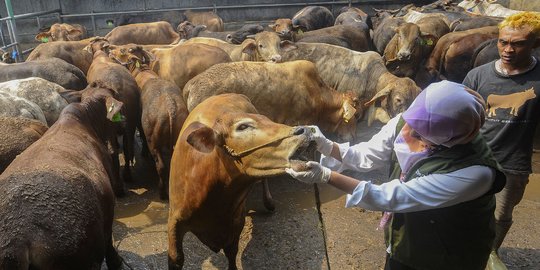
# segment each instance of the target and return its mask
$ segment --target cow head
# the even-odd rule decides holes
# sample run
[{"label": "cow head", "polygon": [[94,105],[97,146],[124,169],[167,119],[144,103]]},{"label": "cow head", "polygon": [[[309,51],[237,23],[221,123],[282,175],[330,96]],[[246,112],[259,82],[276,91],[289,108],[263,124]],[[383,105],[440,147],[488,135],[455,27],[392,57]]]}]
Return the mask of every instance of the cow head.
[{"label": "cow head", "polygon": [[198,36],[200,32],[206,30],[207,26],[205,25],[195,25],[188,21],[184,21],[177,26],[177,32],[179,35],[179,39],[189,39]]},{"label": "cow head", "polygon": [[110,44],[107,39],[106,39],[102,37],[94,37],[87,46],[83,48],[83,50],[93,55],[95,52],[100,51],[108,52],[110,48]]},{"label": "cow head", "polygon": [[60,41],[74,41],[81,40],[82,34],[83,36],[83,32],[80,28],[67,24],[62,24],[56,23],[52,25],[48,31],[38,33],[35,38],[36,40],[41,42]]},{"label": "cow head", "polygon": [[[191,147],[195,151],[213,158],[219,157],[220,161],[226,168],[228,174],[234,178],[236,173],[254,177],[267,177],[284,173],[285,168],[289,168],[295,163],[302,153],[309,146],[308,131],[302,128],[283,125],[271,121],[265,116],[253,113],[249,113],[239,110],[233,111],[229,110],[220,113],[212,122],[212,127],[197,121],[192,122],[185,130],[186,134],[181,135]],[[192,113],[196,113],[200,110],[204,111],[205,107],[217,99],[222,98],[223,94],[209,98],[197,106]],[[226,96],[239,97],[248,102],[246,97],[236,94]],[[238,102],[230,99],[225,102]],[[232,170],[231,166],[236,167],[236,170]]]},{"label": "cow head", "polygon": [[[125,123],[125,119],[121,112],[123,107],[123,103],[118,100],[118,92],[106,87],[105,88],[105,84],[99,81],[96,81],[89,85],[85,89],[80,91],[81,93],[81,103],[91,103],[94,101],[98,101],[105,105],[106,113],[106,118],[110,121],[106,121],[106,123],[98,123],[93,126],[97,127],[96,133],[104,139],[107,133],[111,130],[114,123],[120,123],[121,126]],[[94,121],[97,119],[92,119],[90,120]]]},{"label": "cow head", "polygon": [[254,38],[254,42],[250,44],[246,44],[243,49],[243,53],[254,55],[257,61],[262,61],[278,63],[282,61],[281,52],[283,50],[289,50],[297,47],[291,42],[286,40],[282,41],[276,33],[264,31],[263,32],[257,33]]},{"label": "cow head", "polygon": [[292,20],[290,19],[284,18],[280,18],[282,19],[277,19],[273,24],[267,25],[275,31],[282,39],[291,40],[292,38],[293,32],[297,32],[300,28],[298,26],[294,26]]},{"label": "cow head", "polygon": [[109,50],[109,57],[117,62],[122,65],[127,67],[131,70],[142,65],[150,65],[151,62],[155,60],[155,56],[151,53],[143,49],[143,47],[139,45],[133,44],[126,44],[128,45],[114,46]]},{"label": "cow head", "polygon": [[238,30],[237,31],[227,35],[226,37],[226,41],[233,44],[240,44],[249,36],[264,31],[264,29],[261,25],[257,24],[248,24],[243,26]]},{"label": "cow head", "polygon": [[368,109],[368,126],[375,120],[379,120],[385,124],[389,119],[406,110],[420,92],[421,90],[415,83],[414,81],[408,78],[401,78],[390,75],[394,79],[390,81],[387,81],[385,86],[377,92],[375,96],[370,100],[364,104],[364,108]]}]

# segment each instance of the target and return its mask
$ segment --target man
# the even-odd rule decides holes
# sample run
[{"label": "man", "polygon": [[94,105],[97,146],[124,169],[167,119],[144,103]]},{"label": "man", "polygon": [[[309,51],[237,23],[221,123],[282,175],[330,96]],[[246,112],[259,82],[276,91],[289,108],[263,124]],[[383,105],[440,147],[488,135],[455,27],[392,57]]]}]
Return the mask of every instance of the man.
[{"label": "man", "polygon": [[501,165],[507,178],[506,186],[497,196],[497,205],[495,213],[496,223],[496,236],[493,247],[495,256],[512,224],[512,213],[514,208],[522,199],[531,171],[531,160],[534,134],[540,115],[540,69],[537,59],[532,56],[534,48],[539,47],[540,27],[540,14],[533,12],[521,12],[508,17],[499,24],[499,36],[497,45],[500,59],[476,68],[470,71],[464,80],[463,84],[477,91],[487,102],[487,115],[486,122],[481,131],[497,160]]},{"label": "man", "polygon": [[372,210],[394,212],[393,216],[388,212],[383,219],[388,253],[385,270],[406,269],[436,269],[440,270],[471,269],[484,270],[489,256],[494,236],[494,222],[493,213],[495,206],[494,194],[504,186],[504,177],[479,131],[484,121],[485,108],[483,99],[475,92],[457,83],[445,81],[429,85],[404,113],[390,120],[370,141],[350,146],[346,144],[337,144],[325,138],[315,126],[309,127],[314,130],[311,139],[316,142],[318,151],[326,156],[321,163],[338,171],[349,170],[364,172],[383,167],[390,161],[393,165],[391,181],[380,185],[375,185],[343,175],[316,162],[308,162],[307,170],[298,172],[292,169],[285,170],[293,177],[307,183],[328,183],[348,193],[346,207],[357,206]]}]

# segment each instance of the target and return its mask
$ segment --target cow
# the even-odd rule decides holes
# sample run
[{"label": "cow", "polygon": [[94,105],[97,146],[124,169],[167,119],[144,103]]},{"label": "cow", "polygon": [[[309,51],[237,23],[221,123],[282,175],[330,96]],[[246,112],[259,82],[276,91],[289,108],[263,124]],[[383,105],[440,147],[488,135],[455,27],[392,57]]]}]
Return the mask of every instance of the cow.
[{"label": "cow", "polygon": [[450,30],[454,32],[457,31],[462,31],[489,26],[493,26],[497,25],[504,19],[499,17],[477,16],[479,17],[475,17],[463,18],[453,21],[450,26]]},{"label": "cow", "polygon": [[422,81],[416,81],[420,86],[426,86],[430,83],[443,79],[453,80],[451,81],[461,82],[467,73],[471,69],[470,62],[475,48],[483,42],[498,36],[498,26],[489,26],[487,27],[477,28],[469,30],[456,32],[450,32],[439,39],[432,52],[426,62],[425,67],[417,72],[426,74],[422,76]]},{"label": "cow", "polygon": [[12,117],[0,116],[0,175],[11,162],[21,153],[33,143],[39,139],[47,131],[47,126],[36,120],[20,117]]},{"label": "cow", "polygon": [[60,96],[60,92],[65,90],[59,85],[37,77],[31,77],[29,78],[9,81],[0,83],[0,92],[8,93],[25,99],[34,103],[39,106],[44,114],[48,126],[52,126],[59,116],[61,112],[67,105],[66,100]]},{"label": "cow", "polygon": [[513,10],[505,7],[500,4],[492,3],[494,1],[476,0],[464,0],[457,5],[463,8],[467,11],[479,15],[499,17],[507,17],[513,14],[515,14],[522,11]]},{"label": "cow", "polygon": [[137,44],[169,44],[178,42],[180,36],[175,31],[171,24],[165,21],[157,21],[159,22],[133,24],[118,26],[111,30],[105,37],[109,42],[110,44],[121,45],[132,43]]},{"label": "cow", "polygon": [[159,178],[159,190],[160,198],[164,200],[168,199],[169,179],[170,164],[174,145],[178,137],[181,128],[188,114],[186,106],[181,94],[181,89],[172,82],[160,78],[157,74],[150,70],[148,66],[154,58],[139,45],[129,44],[111,49],[109,54],[121,64],[128,68],[135,79],[141,91],[141,100],[142,112],[141,119],[143,131],[148,144],[149,150],[155,162]]},{"label": "cow", "polygon": [[331,11],[327,8],[322,6],[306,6],[296,13],[291,19],[293,28],[298,29],[304,32],[309,31],[315,30],[327,27],[334,25],[335,20],[333,15]]},{"label": "cow", "polygon": [[31,77],[39,77],[59,85],[66,89],[77,90],[83,90],[87,85],[86,75],[77,67],[61,59],[55,58],[51,58],[49,59],[45,59],[11,64],[7,65],[0,65],[0,82]]},{"label": "cow", "polygon": [[38,41],[45,43],[55,41],[76,41],[81,40],[86,38],[87,32],[85,27],[81,25],[77,24],[72,25],[64,23],[55,23],[50,27],[48,31],[44,31],[37,34],[35,38]]},{"label": "cow", "polygon": [[192,232],[204,244],[215,252],[223,249],[228,260],[228,269],[237,269],[236,260],[240,235],[245,222],[245,208],[246,198],[253,184],[263,178],[284,174],[284,169],[292,167],[299,162],[298,158],[309,146],[306,130],[275,123],[259,113],[246,96],[235,94],[223,94],[208,98],[192,110],[182,128],[173,153],[170,183],[170,207],[168,221],[168,261],[169,269],[182,269],[184,262],[184,253],[182,241],[186,232]]},{"label": "cow", "polygon": [[[108,52],[108,45],[98,42],[90,44],[87,49],[94,55],[93,60],[88,72],[88,81],[94,87],[112,89],[114,94],[113,97],[123,103],[122,114],[126,121],[114,126],[114,130],[109,135],[109,142],[111,146],[112,155],[115,172],[119,172],[119,145],[116,137],[117,133],[122,135],[123,142],[122,144],[125,163],[121,178],[119,177],[118,185],[114,187],[116,196],[123,196],[125,193],[124,186],[124,182],[131,181],[131,175],[130,168],[134,155],[134,138],[136,127],[142,132],[141,121],[140,90],[135,80],[127,69],[110,58]],[[84,101],[88,95],[84,91],[80,100]],[[143,147],[147,145],[143,134],[140,135],[143,142]],[[142,152],[147,154],[147,151]]]},{"label": "cow", "polygon": [[343,141],[350,141],[354,138],[356,130],[355,112],[358,104],[355,96],[351,93],[339,93],[325,84],[318,74],[315,64],[308,61],[300,60],[291,62],[279,63],[237,62],[217,64],[191,79],[185,86],[183,90],[183,96],[189,111],[206,99],[211,96],[230,92],[246,95],[261,114],[265,115],[275,122],[291,125],[298,125],[317,124],[324,132],[336,134]]},{"label": "cow", "polygon": [[173,27],[178,25],[180,23],[187,20],[187,17],[180,11],[168,11],[161,14],[150,15],[148,14],[122,14],[114,20],[114,25],[115,27],[123,25],[133,24],[140,23],[146,23],[156,21],[166,21],[170,23]]},{"label": "cow", "polygon": [[[334,25],[358,25],[359,22],[363,22],[368,28],[368,33],[372,26],[371,16],[360,9],[355,7],[349,7],[347,6],[340,9],[339,14],[335,20]],[[364,27],[363,24],[359,26]]]},{"label": "cow", "polygon": [[173,82],[181,89],[183,89],[184,85],[193,77],[215,64],[219,63],[230,62],[231,59],[227,53],[221,49],[216,47],[204,44],[181,44],[169,49],[154,49],[150,51],[157,59],[151,63],[151,69],[155,72],[162,78]]},{"label": "cow", "polygon": [[387,45],[394,36],[396,32],[395,31],[401,24],[405,23],[404,18],[388,16],[381,19],[380,23],[377,23],[375,28],[373,32],[373,43],[376,51],[382,56]]},{"label": "cow", "polygon": [[224,31],[224,27],[223,20],[215,13],[211,11],[203,12],[197,12],[190,10],[184,11],[184,14],[188,20],[195,25],[205,25],[207,30],[213,32],[220,32]]},{"label": "cow", "polygon": [[90,44],[90,42],[104,39],[100,37],[93,37],[78,41],[61,41],[46,43],[42,43],[35,47],[25,61],[30,61],[53,58],[59,58],[77,67],[86,75],[93,58],[93,55],[87,51],[83,49]]},{"label": "cow", "polygon": [[258,24],[246,24],[241,27],[241,28],[226,36],[226,41],[233,44],[242,44],[246,38],[257,33],[264,31],[264,27]]},{"label": "cow", "polygon": [[22,98],[7,92],[0,91],[0,116],[13,117],[21,117],[30,119],[34,119],[40,122],[47,127],[47,121],[43,112],[40,107],[36,104],[24,98]]},{"label": "cow", "polygon": [[352,91],[364,106],[359,109],[362,116],[364,110],[369,109],[367,120],[369,125],[375,120],[379,120],[384,123],[406,109],[420,92],[420,88],[409,78],[400,78],[388,72],[380,55],[375,52],[357,52],[332,45],[311,43],[300,43],[293,44],[288,41],[281,41],[277,33],[263,32],[256,35],[257,49],[257,58],[267,61],[272,58],[279,57],[282,61],[307,60],[315,63],[320,76],[327,85],[341,92]]},{"label": "cow", "polygon": [[439,38],[449,32],[449,28],[445,22],[439,17],[426,17],[419,20],[415,23],[406,22],[402,24],[396,29],[396,33],[387,45],[383,55],[388,70],[397,76],[414,78],[418,69],[429,55]]},{"label": "cow", "polygon": [[218,39],[212,38],[199,37],[195,37],[184,42],[183,45],[194,44],[204,44],[220,48],[227,53],[232,61],[256,61],[256,56],[255,52],[256,50],[255,41],[252,39],[247,39],[239,45],[231,44]]},{"label": "cow", "polygon": [[433,13],[423,13],[413,10],[409,10],[403,17],[403,18],[406,22],[413,23],[418,23],[421,19],[428,18],[437,18],[441,20],[449,27],[452,21],[452,20],[448,19],[443,13],[437,13],[439,12]]},{"label": "cow", "polygon": [[110,157],[105,144],[108,123],[123,105],[111,97],[111,89],[95,89],[91,98],[78,104],[71,104],[64,109],[58,121],[37,141],[20,154],[5,170],[0,176],[0,231],[0,269],[99,269],[105,257],[108,269],[120,269],[122,260],[113,246],[112,237],[112,228],[115,200],[110,183],[115,180]]},{"label": "cow", "polygon": [[247,24],[243,26],[237,31],[215,32],[207,31],[205,25],[193,25],[190,21],[186,21],[178,25],[177,30],[181,39],[190,39],[194,37],[205,37],[218,39],[226,41],[233,44],[240,44],[248,37],[264,30],[263,26],[256,24]]}]

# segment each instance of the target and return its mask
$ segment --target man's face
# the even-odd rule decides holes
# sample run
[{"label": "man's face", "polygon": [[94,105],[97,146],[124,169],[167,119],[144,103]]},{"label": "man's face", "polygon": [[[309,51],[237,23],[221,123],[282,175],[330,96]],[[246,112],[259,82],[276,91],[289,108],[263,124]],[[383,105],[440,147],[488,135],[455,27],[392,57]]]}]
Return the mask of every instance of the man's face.
[{"label": "man's face", "polygon": [[530,58],[533,50],[536,44],[536,36],[531,31],[530,27],[519,28],[505,27],[500,30],[497,45],[500,57],[503,64],[512,67],[517,67],[515,68],[526,66],[530,63]]}]

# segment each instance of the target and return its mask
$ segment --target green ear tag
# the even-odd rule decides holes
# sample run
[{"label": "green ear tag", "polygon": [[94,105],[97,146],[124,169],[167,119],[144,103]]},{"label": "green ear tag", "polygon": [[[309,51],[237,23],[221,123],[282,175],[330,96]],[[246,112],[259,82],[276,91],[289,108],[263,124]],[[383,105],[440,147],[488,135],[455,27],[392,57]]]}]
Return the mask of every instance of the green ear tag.
[{"label": "green ear tag", "polygon": [[117,122],[121,122],[123,120],[123,116],[119,113],[121,112],[118,112],[114,114],[111,120],[111,121],[116,123]]},{"label": "green ear tag", "polygon": [[46,43],[50,40],[49,39],[48,37],[44,37],[40,40],[44,43]]},{"label": "green ear tag", "polygon": [[303,34],[303,32],[300,28],[298,31],[299,34]]},{"label": "green ear tag", "polygon": [[425,39],[425,44],[429,46],[432,46],[433,44],[433,40],[431,39],[427,39],[426,41]]}]

